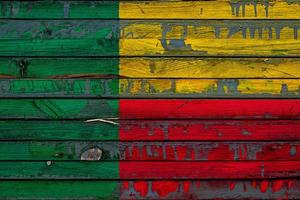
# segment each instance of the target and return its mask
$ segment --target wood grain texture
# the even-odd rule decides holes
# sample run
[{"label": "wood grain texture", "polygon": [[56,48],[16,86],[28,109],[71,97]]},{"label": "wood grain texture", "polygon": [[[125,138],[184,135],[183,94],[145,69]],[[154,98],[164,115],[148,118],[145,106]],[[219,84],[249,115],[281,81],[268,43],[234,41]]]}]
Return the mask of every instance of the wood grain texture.
[{"label": "wood grain texture", "polygon": [[0,142],[0,160],[20,161],[58,160],[71,161],[69,160],[112,161],[185,161],[188,162],[192,161],[279,161],[300,161],[300,142],[213,142],[215,141],[207,142],[149,142],[103,142],[91,141],[71,142],[67,141],[63,142],[20,142],[12,141],[10,142]]},{"label": "wood grain texture", "polygon": [[125,56],[193,56],[294,56],[299,55],[299,46],[298,33],[299,21],[285,21],[275,20],[277,21],[265,20],[261,21],[257,20],[210,20],[205,21],[187,20],[183,21],[177,20],[167,20],[153,21],[132,20],[121,22],[122,27],[120,35],[120,55]]},{"label": "wood grain texture", "polygon": [[119,64],[118,58],[100,58],[96,59],[88,58],[35,58],[26,57],[28,58],[0,58],[0,78],[18,78],[51,79],[59,79],[82,78],[95,78],[114,77],[118,77],[118,62]]},{"label": "wood grain texture", "polygon": [[300,100],[296,99],[292,100],[272,100],[268,99],[250,100],[247,99],[243,100],[230,99],[224,100],[202,100],[188,99],[180,100],[176,99],[164,100],[163,99],[147,100],[143,99],[139,100],[121,99],[119,103],[120,118],[123,119],[300,119]]},{"label": "wood grain texture", "polygon": [[295,19],[300,17],[300,7],[297,1],[278,0],[272,1],[267,0],[261,1],[224,0],[220,0],[206,1],[202,0],[198,1],[163,1],[159,0],[157,1],[120,1],[120,7],[119,12],[120,18],[145,19],[240,19]]},{"label": "wood grain texture", "polygon": [[0,186],[1,192],[0,197],[7,199],[21,199],[29,198],[34,200],[55,199],[55,198],[62,199],[97,199],[101,198],[110,199],[120,199],[124,200],[158,198],[161,199],[183,200],[188,198],[205,199],[214,199],[218,198],[227,199],[233,199],[237,197],[243,198],[272,199],[297,199],[300,194],[300,184],[298,179],[279,179],[277,180],[267,179],[261,180],[178,180],[153,180],[149,181],[145,180],[117,181],[106,180],[106,181],[95,180],[81,181],[66,180],[62,181],[56,180],[15,181],[11,180],[7,181],[1,181]]},{"label": "wood grain texture", "polygon": [[123,179],[134,180],[138,179],[147,180],[184,179],[243,179],[290,178],[294,178],[299,177],[300,171],[299,161],[239,161],[241,162],[230,161],[226,162],[222,161],[207,161],[189,162],[167,161],[160,162],[158,161],[124,161],[120,162],[108,161],[89,162],[85,161],[46,161],[2,161],[0,167],[0,175],[1,179],[27,179],[84,179]]},{"label": "wood grain texture", "polygon": [[103,118],[118,118],[118,100],[107,100],[101,99],[97,100],[71,99],[12,99],[8,100],[4,99],[0,99],[0,118],[3,119],[80,119]]},{"label": "wood grain texture", "polygon": [[119,72],[122,77],[135,78],[300,78],[300,60],[297,58],[225,58],[227,57],[219,58],[210,58],[188,57],[184,58],[180,57],[165,58],[167,57],[155,58],[134,58],[120,57]]},{"label": "wood grain texture", "polygon": [[53,19],[68,18],[82,18],[80,19],[89,18],[109,19],[111,18],[118,19],[119,5],[118,1],[46,1],[40,0],[42,1],[1,1],[0,8],[1,12],[0,13],[0,18],[25,18],[32,19],[49,18]]},{"label": "wood grain texture", "polygon": [[[133,141],[131,140],[139,141],[143,140],[144,141],[201,141],[205,140],[214,141],[237,141],[241,140],[246,141],[252,140],[257,141],[286,141],[293,140],[295,141],[300,140],[300,121],[296,120],[167,120],[120,120],[119,140],[124,141]],[[0,133],[7,137],[5,132],[0,131]],[[18,130],[14,131],[18,133]]]}]

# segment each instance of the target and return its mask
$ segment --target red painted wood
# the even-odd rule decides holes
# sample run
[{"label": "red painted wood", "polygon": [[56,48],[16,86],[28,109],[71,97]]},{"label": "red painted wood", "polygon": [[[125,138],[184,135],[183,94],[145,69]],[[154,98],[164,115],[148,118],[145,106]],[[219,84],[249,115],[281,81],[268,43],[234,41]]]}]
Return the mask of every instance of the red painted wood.
[{"label": "red painted wood", "polygon": [[187,199],[233,199],[237,198],[248,199],[292,199],[299,198],[300,194],[300,179],[266,179],[264,180],[196,180],[192,181],[188,180],[179,180],[181,181],[173,180],[145,180],[123,181],[121,187],[121,192],[120,199],[126,200],[139,199],[168,199],[172,200]]},{"label": "red painted wood", "polygon": [[120,179],[125,179],[250,179],[273,178],[295,178],[300,176],[300,161],[244,161],[234,162],[210,161],[187,162],[169,161],[143,161],[139,162],[129,161],[119,162]]},{"label": "red painted wood", "polygon": [[164,160],[175,161],[195,161],[199,160],[222,161],[260,160],[277,161],[281,160],[285,161],[292,160],[300,160],[300,143],[296,142],[285,143],[281,142],[230,142],[155,142],[140,142],[122,143],[121,141],[120,146],[122,154],[120,160],[138,160],[142,161],[149,160],[155,160],[160,161]]},{"label": "red painted wood", "polygon": [[120,123],[119,137],[121,141],[145,140],[150,141],[156,141],[167,140],[171,141],[182,140],[192,141],[199,140],[232,140],[278,140],[300,140],[300,120],[121,120]]},{"label": "red painted wood", "polygon": [[287,99],[283,100],[278,99],[276,100],[259,99],[255,100],[234,100],[230,99],[224,100],[217,100],[213,99],[203,100],[164,100],[160,99],[152,100],[139,100],[121,99],[119,103],[120,119],[300,119],[300,100]]}]

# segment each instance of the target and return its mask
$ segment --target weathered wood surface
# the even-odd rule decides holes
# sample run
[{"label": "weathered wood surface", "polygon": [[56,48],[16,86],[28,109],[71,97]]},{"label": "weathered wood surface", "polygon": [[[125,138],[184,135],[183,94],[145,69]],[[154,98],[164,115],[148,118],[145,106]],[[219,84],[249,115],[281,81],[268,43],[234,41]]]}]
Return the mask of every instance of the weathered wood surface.
[{"label": "weathered wood surface", "polygon": [[120,5],[119,12],[120,18],[145,19],[239,19],[237,18],[246,19],[296,19],[300,17],[300,6],[298,2],[299,1],[277,0],[272,1],[268,0],[259,1],[255,0],[219,0],[207,1],[203,0],[195,1],[179,1],[181,0],[171,1],[158,0],[156,1],[120,1]]},{"label": "weathered wood surface", "polygon": [[114,19],[118,19],[119,13],[119,1],[85,1],[83,0],[79,1],[75,0],[67,1],[43,1],[45,0],[33,1],[23,0],[21,1],[1,1],[0,8],[0,18],[27,18],[32,19],[49,18],[53,19],[70,18],[79,18],[83,19],[85,18]]},{"label": "weathered wood surface", "polygon": [[297,199],[300,194],[300,184],[298,179],[280,179],[276,180],[268,179],[263,180],[184,180],[180,181],[174,180],[155,180],[113,181],[109,180],[105,181],[78,181],[66,180],[62,181],[54,180],[19,181],[1,181],[0,186],[1,192],[0,197],[7,199],[50,199],[54,198],[61,199],[97,199],[101,198],[110,199],[120,199],[124,200],[157,198],[162,199],[182,200],[190,198],[197,199],[214,199],[218,198],[227,199],[244,198],[269,199]]},{"label": "weathered wood surface", "polygon": [[28,58],[0,58],[0,78],[23,78],[46,79],[92,78],[110,78],[114,77],[133,78],[215,78],[234,78],[238,79],[245,78],[300,78],[300,59],[296,58],[211,58],[191,57],[179,58],[181,57],[165,58],[166,57],[156,58],[147,57],[141,58],[129,58],[131,57],[111,58]]},{"label": "weathered wood surface", "polygon": [[17,97],[24,98],[35,98],[39,97],[52,98],[93,98],[97,97],[110,98],[116,98],[120,97],[129,98],[214,98],[256,98],[260,97],[267,98],[300,98],[300,79],[134,79],[130,79],[0,79],[0,98],[13,98]]},{"label": "weathered wood surface", "polygon": [[267,0],[261,1],[225,0],[203,1],[205,0],[193,1],[146,1],[148,0],[140,1],[76,1],[43,1],[2,1],[0,5],[0,18],[27,18],[31,19],[38,18],[93,18],[104,19],[111,18],[116,19],[120,18],[133,19],[296,19],[300,17],[300,7],[297,1],[279,0],[271,1]]},{"label": "weathered wood surface", "polygon": [[[23,78],[46,79],[50,79],[91,78],[101,78],[118,77],[119,75],[118,64],[119,66],[119,58],[32,58],[29,57],[25,58],[0,58],[0,78]],[[292,64],[288,66],[292,68]],[[297,73],[295,72],[289,72],[292,73]],[[296,74],[293,75],[297,76]]]},{"label": "weathered wood surface", "polygon": [[283,100],[272,100],[268,99],[250,100],[246,99],[240,100],[235,99],[219,100],[205,99],[207,100],[191,99],[171,99],[167,100],[159,99],[152,100],[140,99],[142,100],[121,99],[119,103],[119,113],[121,119],[300,119],[300,100],[296,99],[290,100],[285,99]]},{"label": "weathered wood surface", "polygon": [[105,181],[92,180],[84,181],[63,180],[65,181],[53,180],[19,181],[1,181],[0,186],[1,192],[0,197],[7,199],[50,199],[54,198],[61,199],[97,199],[101,198],[110,199],[120,199],[124,200],[157,198],[162,199],[182,200],[190,198],[197,199],[213,199],[220,198],[224,199],[247,198],[266,199],[270,198],[275,199],[297,199],[300,194],[300,184],[298,179],[280,179],[276,180],[268,179],[263,180],[184,180],[180,181],[174,180],[156,180],[146,181],[148,180],[114,181],[109,180]]},{"label": "weathered wood surface", "polygon": [[2,161],[0,167],[0,175],[1,179],[75,179],[127,179],[134,180],[138,179],[147,180],[184,179],[243,179],[290,178],[297,178],[300,174],[300,161],[226,161],[203,161],[189,162],[167,161],[100,161],[96,162],[80,161],[17,161]]},{"label": "weathered wood surface", "polygon": [[117,55],[125,56],[298,56],[300,52],[300,43],[298,39],[298,33],[300,25],[300,21],[292,20],[288,21],[282,20],[273,21],[269,20],[206,20],[202,21],[190,20],[183,21],[177,20],[161,20],[159,21],[131,20],[36,20],[32,21],[24,20],[3,20],[0,26],[0,56],[119,56]]},{"label": "weathered wood surface", "polygon": [[118,118],[118,111],[119,113],[118,104],[118,100],[108,100],[100,99],[96,100],[72,99],[12,99],[8,100],[4,99],[0,99],[0,119],[77,119],[106,118],[104,119]]},{"label": "weathered wood surface", "polygon": [[55,120],[51,121],[43,120],[2,120],[0,123],[0,141],[12,140],[27,141],[33,140],[44,141],[50,140],[73,141],[96,141],[118,141],[184,141],[240,141],[295,141],[300,140],[300,120],[113,120],[119,124],[104,123],[100,121],[90,122],[70,120]]},{"label": "weathered wood surface", "polygon": [[105,161],[103,160],[116,161],[149,161],[153,160],[160,161],[236,161],[300,161],[300,142],[209,142],[132,142],[99,142],[95,141],[67,142],[20,142],[12,141],[10,142],[0,142],[0,160],[20,161],[49,160],[62,160],[66,161],[73,160]]}]

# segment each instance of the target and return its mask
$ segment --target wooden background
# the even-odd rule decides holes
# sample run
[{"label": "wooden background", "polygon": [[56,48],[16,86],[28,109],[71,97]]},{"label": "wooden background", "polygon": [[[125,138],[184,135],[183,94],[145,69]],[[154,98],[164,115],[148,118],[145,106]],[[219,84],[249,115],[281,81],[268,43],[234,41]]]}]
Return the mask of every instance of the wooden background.
[{"label": "wooden background", "polygon": [[0,1],[0,182],[0,199],[190,199],[296,199],[300,197],[300,41],[300,3],[295,0],[262,0],[258,1],[234,0],[190,1],[170,0],[134,1],[130,0],[110,1],[84,1],[28,0],[22,1]]}]

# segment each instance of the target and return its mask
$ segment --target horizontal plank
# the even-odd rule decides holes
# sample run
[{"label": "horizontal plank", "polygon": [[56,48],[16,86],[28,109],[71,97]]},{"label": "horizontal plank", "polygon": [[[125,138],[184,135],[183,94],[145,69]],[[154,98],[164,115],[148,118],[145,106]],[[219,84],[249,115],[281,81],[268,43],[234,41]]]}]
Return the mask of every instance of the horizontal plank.
[{"label": "horizontal plank", "polygon": [[3,20],[0,26],[0,56],[110,56],[185,56],[298,56],[300,52],[300,43],[298,39],[298,33],[300,25],[300,21],[292,20],[288,21],[284,20],[218,20],[188,20],[184,21],[176,20],[161,20],[157,21],[145,20],[38,20],[32,21],[28,20]]},{"label": "horizontal plank", "polygon": [[222,141],[237,141],[241,140],[246,141],[293,141],[300,140],[300,120],[207,120],[112,120],[116,123],[119,123],[119,126],[109,123],[105,123],[98,121],[88,123],[80,120],[55,120],[51,121],[43,120],[2,120],[0,123],[0,141],[15,140],[23,141],[34,140],[45,141],[54,140],[80,140],[91,141],[95,140],[100,141],[112,140],[129,141],[175,141],[179,140],[192,141],[203,141],[207,140]]},{"label": "horizontal plank", "polygon": [[160,162],[158,161],[125,161],[121,162],[115,161],[106,162],[68,161],[12,161],[2,161],[0,167],[0,179],[73,179],[126,179],[130,180],[139,179],[149,180],[168,179],[253,179],[276,178],[295,178],[300,176],[300,161],[242,161],[238,162],[234,161],[207,161],[189,162],[167,161]]},{"label": "horizontal plank", "polygon": [[129,79],[0,79],[0,98],[34,98],[38,97],[53,98],[93,98],[97,97],[116,98],[120,97],[131,98],[173,98],[177,97],[184,98],[254,98],[262,97],[269,98],[300,98],[300,79],[134,79]]},{"label": "horizontal plank", "polygon": [[110,77],[137,78],[226,78],[300,78],[300,59],[296,58],[203,58],[199,57],[173,58],[130,58],[126,57],[116,58],[28,58],[0,58],[0,78],[26,78],[49,79],[86,78],[105,78]]},{"label": "horizontal plank", "polygon": [[232,99],[222,100],[212,99],[204,100],[188,99],[180,100],[176,99],[164,100],[163,99],[147,100],[120,99],[119,104],[119,113],[121,119],[300,119],[300,100],[296,99],[290,100],[279,100],[281,99],[274,100],[266,99],[252,100],[246,99],[240,100]]},{"label": "horizontal plank", "polygon": [[112,199],[118,198],[126,200],[137,199],[156,199],[154,198],[173,200],[186,199],[192,197],[198,199],[214,199],[218,198],[233,199],[237,197],[241,198],[276,199],[280,198],[297,199],[300,194],[300,181],[297,179],[280,179],[276,180],[268,179],[262,180],[182,180],[153,180],[149,181],[145,180],[123,181],[65,181],[42,180],[28,181],[1,181],[0,186],[1,192],[0,197],[7,199],[23,199],[27,198],[34,199],[53,199],[57,198],[62,199],[95,199],[99,198]]},{"label": "horizontal plank", "polygon": [[119,140],[119,127],[113,124],[109,123],[90,123],[80,120],[40,120],[2,120],[0,123],[0,140],[37,140],[88,140]]},{"label": "horizontal plank", "polygon": [[0,99],[0,119],[80,119],[103,118],[114,118],[118,117],[118,100],[107,100],[101,99],[95,100],[73,99],[8,99]]},{"label": "horizontal plank", "polygon": [[145,19],[235,19],[239,18],[246,19],[295,19],[300,17],[300,7],[297,2],[284,0],[266,1],[253,1],[231,0],[219,0],[207,1],[203,0],[195,1],[147,1],[120,1],[120,9],[119,7],[120,18]]},{"label": "horizontal plank", "polygon": [[[174,57],[170,58],[166,57],[156,58],[132,58],[120,57],[119,72],[122,77],[133,78],[300,78],[300,60],[296,58],[218,58],[185,57]],[[35,67],[35,71],[39,69],[39,67]],[[28,68],[30,74],[30,68]],[[8,71],[7,74],[11,74]]]},{"label": "horizontal plank", "polygon": [[299,21],[264,21],[254,20],[250,21],[244,20],[228,20],[216,21],[212,20],[206,21],[188,20],[182,21],[178,20],[142,21],[136,21],[132,20],[122,28],[121,33],[119,47],[120,45],[120,55],[125,56],[217,56],[297,56],[300,52],[300,44],[298,37]]},{"label": "horizontal plank", "polygon": [[119,15],[119,10],[118,1],[45,1],[39,0],[41,1],[1,1],[0,8],[0,18],[37,18],[37,19],[44,18],[92,18],[107,19],[112,18],[117,19]]},{"label": "horizontal plank", "polygon": [[142,98],[208,98],[212,97],[221,98],[256,98],[261,97],[270,98],[274,97],[279,98],[286,98],[290,97],[295,98],[299,98],[300,96],[299,90],[300,86],[300,79],[119,79],[119,89],[120,97],[133,98],[131,97]]},{"label": "horizontal plank", "polygon": [[149,161],[153,160],[162,161],[224,161],[245,161],[249,160],[262,161],[292,161],[290,160],[300,161],[300,142],[99,142],[95,141],[83,142],[21,142],[12,141],[14,142],[0,142],[0,160],[9,160],[14,161],[21,160],[25,161],[40,160],[85,160],[96,161],[100,160],[121,161]]},{"label": "horizontal plank", "polygon": [[95,78],[116,77],[119,75],[118,71],[119,59],[117,58],[51,58],[0,58],[0,78],[32,78],[45,79],[50,78],[54,79],[81,78]]}]

